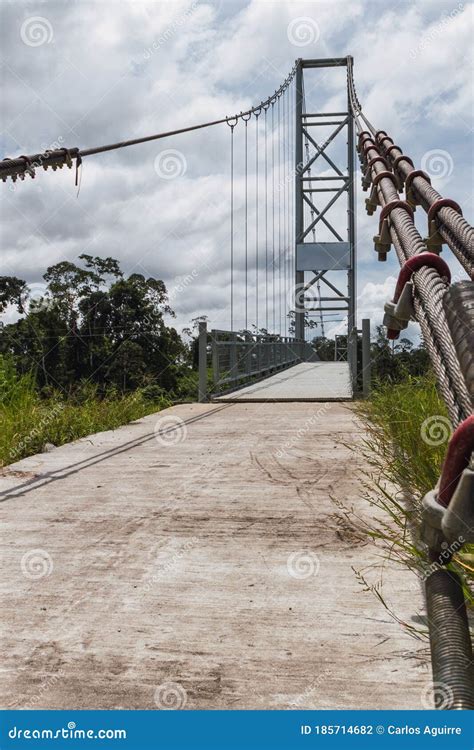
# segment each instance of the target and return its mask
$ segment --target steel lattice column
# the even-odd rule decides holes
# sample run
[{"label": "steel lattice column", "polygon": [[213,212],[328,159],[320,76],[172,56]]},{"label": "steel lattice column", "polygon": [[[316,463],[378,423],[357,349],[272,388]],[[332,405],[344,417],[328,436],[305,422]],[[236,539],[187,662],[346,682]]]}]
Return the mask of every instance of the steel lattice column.
[{"label": "steel lattice column", "polygon": [[[354,181],[355,159],[354,126],[349,104],[349,91],[347,95],[347,112],[307,113],[305,108],[304,79],[305,70],[347,66],[348,58],[318,60],[298,59],[296,73],[295,152],[295,247],[296,262],[295,283],[295,334],[297,338],[304,338],[305,312],[326,312],[337,310],[347,316],[348,358],[354,383],[356,375],[356,350],[357,342],[356,319],[356,277],[355,272],[356,256],[355,185]],[[303,289],[307,290],[318,280],[322,282],[334,293],[334,297],[321,297],[320,307],[312,308],[305,305]],[[327,213],[337,200],[345,194],[347,203],[347,223],[345,228],[334,226],[328,218]],[[347,156],[343,168],[335,164],[327,152],[329,145],[336,139],[346,136]],[[347,273],[347,291],[340,291],[340,285],[327,280],[326,273],[335,271]],[[321,145],[313,134],[319,125],[335,127],[330,136]],[[332,170],[332,175],[311,174],[311,166],[319,159]],[[336,241],[320,242],[316,236],[323,224]],[[306,140],[313,152],[309,157],[304,155],[304,144]],[[305,284],[305,272],[313,272],[313,278]],[[329,193],[334,195],[324,202],[323,197]],[[314,241],[307,241],[312,233]],[[337,187],[326,187],[331,183]],[[318,187],[312,188],[314,182]],[[311,219],[307,215],[309,210]]]}]

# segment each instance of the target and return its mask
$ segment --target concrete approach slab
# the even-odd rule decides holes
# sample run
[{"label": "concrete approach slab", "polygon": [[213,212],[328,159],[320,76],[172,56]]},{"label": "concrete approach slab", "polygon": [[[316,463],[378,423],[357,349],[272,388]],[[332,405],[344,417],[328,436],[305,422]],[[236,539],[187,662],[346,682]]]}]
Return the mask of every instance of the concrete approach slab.
[{"label": "concrete approach slab", "polygon": [[[2,674],[0,697],[1,707],[46,709],[276,708],[424,708],[431,685],[427,642],[416,640],[358,582],[353,569],[370,574],[381,553],[341,518],[332,496],[370,517],[373,511],[364,501],[357,471],[365,466],[361,458],[343,444],[357,442],[364,435],[350,407],[337,403],[235,404],[182,404],[116,430],[95,435],[21,461],[4,470],[0,478],[2,565]],[[417,580],[407,570],[385,564],[383,593],[397,617],[417,626],[424,607]]]},{"label": "concrete approach slab", "polygon": [[254,402],[277,401],[285,402],[290,401],[342,401],[352,399],[352,389],[348,362],[304,362],[289,368],[259,382],[221,396],[214,397],[213,401],[231,401]]}]

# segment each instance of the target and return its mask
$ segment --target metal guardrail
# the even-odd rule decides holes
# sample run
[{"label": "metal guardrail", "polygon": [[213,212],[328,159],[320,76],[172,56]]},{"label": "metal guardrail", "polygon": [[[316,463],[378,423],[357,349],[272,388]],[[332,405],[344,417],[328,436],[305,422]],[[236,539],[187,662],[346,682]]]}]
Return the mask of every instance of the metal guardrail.
[{"label": "metal guardrail", "polygon": [[[274,335],[255,335],[248,332],[240,333],[215,329],[208,332],[206,323],[199,323],[199,402],[207,401],[212,394],[221,394],[233,390],[303,361],[317,361],[318,357],[309,343],[289,337],[282,337]],[[212,372],[212,387],[208,387],[208,372],[210,368]]]}]

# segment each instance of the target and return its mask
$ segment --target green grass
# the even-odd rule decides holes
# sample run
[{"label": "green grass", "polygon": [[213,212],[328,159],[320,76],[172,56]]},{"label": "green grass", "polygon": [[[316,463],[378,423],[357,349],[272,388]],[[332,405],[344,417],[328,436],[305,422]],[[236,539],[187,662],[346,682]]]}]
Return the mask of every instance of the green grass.
[{"label": "green grass", "polygon": [[0,356],[0,466],[5,466],[42,450],[47,442],[58,446],[92,433],[117,427],[169,406],[171,402],[159,392],[147,394],[146,390],[124,395],[111,391],[100,397],[96,387],[87,383],[79,384],[74,393],[66,397],[56,392],[47,398],[42,398],[36,391],[33,375],[17,376],[13,365]]},{"label": "green grass", "polygon": [[[383,558],[407,566],[423,578],[431,571],[426,548],[420,539],[421,505],[424,494],[434,488],[439,478],[450,434],[450,426],[445,407],[437,392],[434,378],[430,375],[423,377],[408,377],[401,383],[377,384],[369,400],[359,403],[358,412],[368,432],[360,449],[371,467],[363,479],[366,498],[375,511],[372,521],[368,521],[353,509],[342,508],[343,512],[380,547]],[[473,591],[474,583],[473,545],[466,545],[453,559],[449,566],[460,574],[463,580],[468,604],[474,605]]]}]

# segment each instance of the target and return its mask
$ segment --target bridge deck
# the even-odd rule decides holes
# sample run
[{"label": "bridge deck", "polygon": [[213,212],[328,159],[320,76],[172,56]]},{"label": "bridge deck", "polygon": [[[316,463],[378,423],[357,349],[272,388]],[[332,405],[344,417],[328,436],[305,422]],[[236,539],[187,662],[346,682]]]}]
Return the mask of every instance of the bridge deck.
[{"label": "bridge deck", "polygon": [[348,400],[353,397],[348,362],[304,362],[276,374],[262,381],[213,399],[219,401],[237,401],[253,402],[276,401],[317,401]]},{"label": "bridge deck", "polygon": [[[351,568],[366,571],[379,558],[376,549],[340,518],[330,495],[369,514],[356,475],[362,460],[342,444],[360,439],[361,431],[350,408],[339,403],[180,405],[114,431],[99,434],[17,463],[0,477],[3,554],[2,569],[4,648],[0,701],[2,706],[40,708],[157,708],[166,695],[194,708],[422,708],[422,697],[429,687],[426,643],[414,640],[388,614],[373,595],[362,591]],[[383,592],[398,618],[416,623],[422,604],[417,581],[406,571],[386,565]],[[156,423],[165,432],[155,437]]]}]

